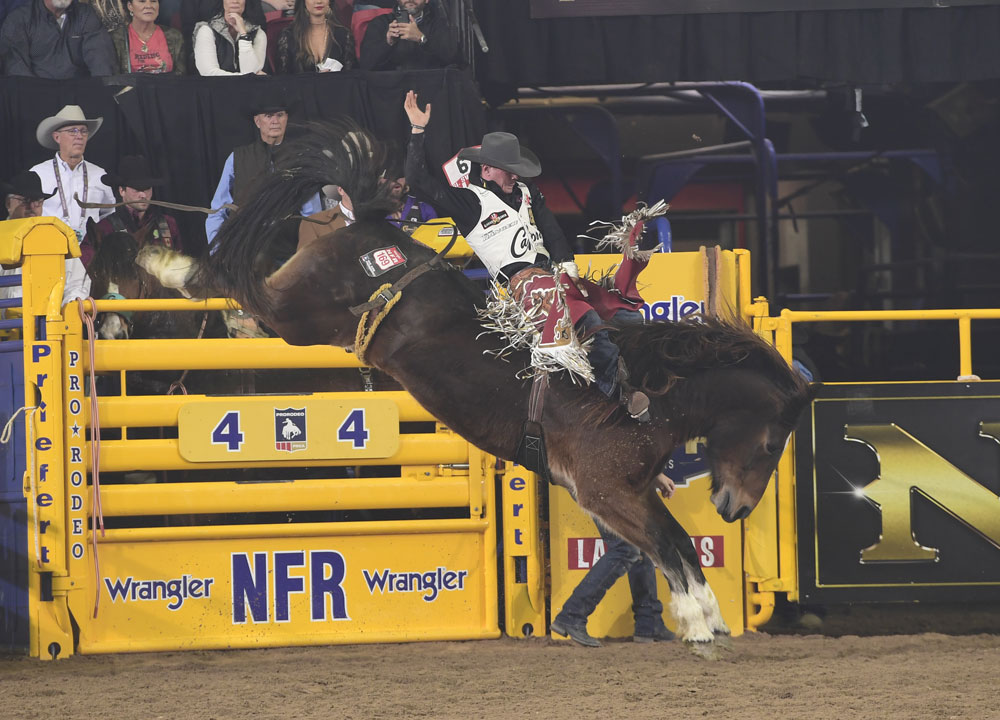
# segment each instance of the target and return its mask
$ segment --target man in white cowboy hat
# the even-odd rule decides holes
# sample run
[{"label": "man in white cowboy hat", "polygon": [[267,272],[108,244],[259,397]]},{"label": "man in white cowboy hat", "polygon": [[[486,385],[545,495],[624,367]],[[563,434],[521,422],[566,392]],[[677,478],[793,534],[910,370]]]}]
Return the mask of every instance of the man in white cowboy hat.
[{"label": "man in white cowboy hat", "polygon": [[102,118],[88,119],[78,105],[66,105],[57,114],[41,120],[36,131],[36,137],[40,145],[57,151],[53,157],[31,168],[41,178],[43,189],[54,194],[44,202],[42,214],[59,218],[77,233],[78,238],[83,239],[88,217],[96,221],[111,213],[112,209],[84,209],[77,203],[76,196],[82,202],[113,204],[115,200],[112,190],[102,180],[104,169],[83,159],[89,137],[97,132],[103,122]]},{"label": "man in white cowboy hat", "polygon": [[[429,121],[431,106],[420,110],[415,92],[410,90],[403,105],[411,124],[411,136],[407,152],[405,176],[445,217],[449,215],[496,283],[509,286],[513,297],[519,301],[528,286],[532,292],[555,287],[553,268],[559,271],[566,307],[577,333],[592,338],[586,357],[593,369],[595,384],[608,398],[620,402],[636,421],[649,422],[649,397],[627,384],[628,375],[618,349],[604,326],[609,318],[618,323],[643,322],[637,307],[642,303],[632,277],[620,272],[624,292],[609,296],[594,284],[580,278],[572,249],[536,185],[520,182],[521,178],[536,178],[541,172],[541,164],[533,152],[521,146],[517,137],[504,131],[485,134],[480,146],[461,150],[457,157],[471,162],[467,187],[451,187],[428,173],[423,143],[424,130]],[[541,330],[542,345],[558,345],[569,333],[560,328],[561,312],[549,313]],[[640,266],[623,262],[621,266],[636,267],[636,276]]]},{"label": "man in white cowboy hat", "polygon": [[[162,184],[163,179],[154,177],[144,156],[140,155],[128,155],[121,158],[117,173],[107,173],[101,180],[112,187],[116,187],[122,202],[126,203],[97,223],[97,230],[104,235],[116,232],[126,232],[151,244],[159,244],[183,253],[185,252],[176,221],[172,216],[162,211],[160,207],[150,204],[153,197],[153,186]],[[81,244],[81,261],[88,268],[95,251],[89,233]]]},{"label": "man in white cowboy hat", "polygon": [[[32,171],[22,171],[9,181],[0,185],[0,193],[4,198],[4,203],[10,220],[42,216],[43,202],[50,198],[51,193],[43,192],[40,177]],[[86,299],[89,295],[91,282],[79,258],[67,258],[65,266],[65,280],[63,304],[78,299]],[[18,286],[0,288],[0,297],[5,298],[22,297],[22,287]],[[0,270],[0,275],[20,274],[20,267]]]},{"label": "man in white cowboy hat", "polygon": [[115,52],[111,37],[104,27],[98,14],[90,4],[74,0],[30,0],[8,14],[0,29],[0,63],[4,66],[6,74],[56,79],[68,79],[90,76],[109,76],[115,74]]}]

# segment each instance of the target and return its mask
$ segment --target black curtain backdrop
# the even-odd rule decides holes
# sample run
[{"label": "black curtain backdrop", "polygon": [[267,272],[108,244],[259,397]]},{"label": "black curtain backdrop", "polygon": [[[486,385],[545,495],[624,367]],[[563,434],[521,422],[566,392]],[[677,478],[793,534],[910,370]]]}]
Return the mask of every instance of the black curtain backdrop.
[{"label": "black curtain backdrop", "polygon": [[[359,72],[270,77],[258,76],[219,78],[148,76],[60,81],[13,77],[0,78],[0,132],[6,141],[0,145],[0,182],[52,156],[54,151],[43,148],[36,142],[35,131],[40,120],[56,113],[65,104],[80,104],[88,117],[103,116],[104,124],[88,144],[85,158],[110,171],[116,170],[120,156],[139,153],[148,156],[155,175],[167,178],[164,186],[155,189],[156,199],[208,207],[227,156],[235,146],[250,142],[256,134],[249,111],[258,93],[275,86],[282,88],[288,98],[298,103],[291,116],[292,123],[348,115],[403,152],[410,128],[401,104],[408,89],[416,89],[421,103],[431,102],[434,110],[426,144],[431,160],[443,162],[461,147],[479,143],[485,128],[485,117],[480,97],[468,72],[451,69],[437,71],[363,73]],[[174,212],[185,238],[196,238],[196,244],[204,245],[204,214]]]},{"label": "black curtain backdrop", "polygon": [[531,20],[528,0],[475,0],[475,9],[490,49],[487,54],[477,53],[477,76],[495,88],[551,85],[687,81],[741,80],[759,84],[801,85],[823,81],[861,84],[974,81],[1000,77],[1000,9],[997,5],[924,9],[691,14]]}]

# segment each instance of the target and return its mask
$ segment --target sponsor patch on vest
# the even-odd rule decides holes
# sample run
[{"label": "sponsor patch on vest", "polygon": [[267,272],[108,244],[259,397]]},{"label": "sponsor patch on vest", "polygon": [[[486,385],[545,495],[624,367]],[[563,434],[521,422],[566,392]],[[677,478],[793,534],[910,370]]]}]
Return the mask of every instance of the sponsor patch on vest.
[{"label": "sponsor patch on vest", "polygon": [[505,209],[500,211],[492,213],[480,223],[483,229],[487,229],[500,223],[508,217],[508,213]]},{"label": "sponsor patch on vest", "polygon": [[367,275],[372,278],[377,277],[400,265],[405,265],[407,259],[397,246],[391,246],[374,250],[361,256],[359,260]]}]

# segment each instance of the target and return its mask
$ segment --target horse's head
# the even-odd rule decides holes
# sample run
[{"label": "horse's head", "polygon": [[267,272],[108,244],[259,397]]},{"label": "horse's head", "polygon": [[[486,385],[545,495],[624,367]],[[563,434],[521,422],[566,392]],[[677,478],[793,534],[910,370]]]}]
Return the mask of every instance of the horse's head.
[{"label": "horse's head", "polygon": [[[99,299],[143,298],[143,275],[135,263],[139,242],[127,232],[114,232],[104,236],[92,222],[88,222],[88,234],[96,252],[87,270],[92,282],[90,295]],[[96,319],[95,326],[100,339],[124,339],[131,335],[132,313],[100,313]]]},{"label": "horse's head", "polygon": [[187,285],[198,269],[197,260],[161,245],[145,245],[135,257],[135,264],[164,288],[178,291],[180,294],[190,297]]},{"label": "horse's head", "polygon": [[705,436],[705,454],[711,471],[712,481],[711,500],[724,520],[731,522],[745,518],[756,506],[762,497],[802,413],[814,396],[818,386],[807,387],[803,382],[797,391],[790,393],[763,376],[745,371],[721,371],[713,381],[718,383],[718,391],[737,400],[729,408],[720,410]]},{"label": "horse's head", "polygon": [[[121,231],[102,236],[95,228],[90,229],[96,253],[88,268],[92,281],[91,291],[93,296],[100,299],[145,299],[178,297],[183,294],[184,281],[195,269],[195,260],[160,245],[144,244],[142,239]],[[173,330],[165,327],[176,322],[172,316],[157,312],[142,312],[100,313],[95,324],[100,339],[126,339],[130,337],[170,337]],[[178,337],[185,337],[182,330]]]},{"label": "horse's head", "polygon": [[730,522],[746,517],[759,502],[785,448],[789,436],[816,391],[772,348],[747,325],[710,316],[682,321],[619,328],[616,340],[638,385],[650,395],[657,407],[657,412],[666,418],[675,443],[699,437],[706,438],[706,455],[712,475],[712,500],[721,516]]}]

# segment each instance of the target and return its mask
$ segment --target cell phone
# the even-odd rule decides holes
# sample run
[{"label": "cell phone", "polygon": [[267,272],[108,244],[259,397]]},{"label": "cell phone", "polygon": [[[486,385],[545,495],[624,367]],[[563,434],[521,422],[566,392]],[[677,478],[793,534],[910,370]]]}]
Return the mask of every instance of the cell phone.
[{"label": "cell phone", "polygon": [[393,16],[392,18],[394,22],[409,23],[411,19],[410,14],[404,9],[397,5],[393,12]]}]

